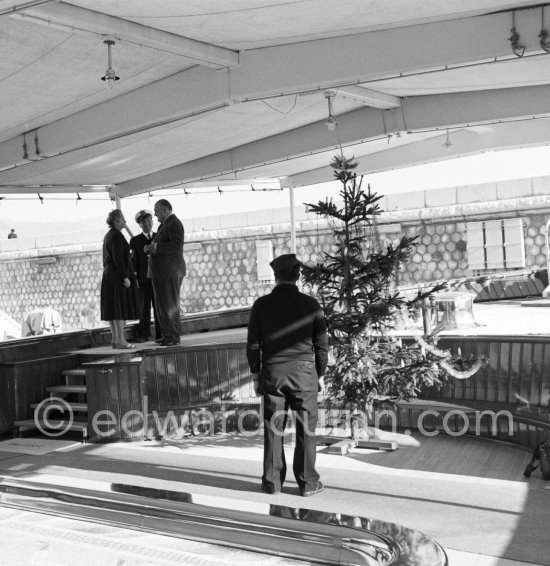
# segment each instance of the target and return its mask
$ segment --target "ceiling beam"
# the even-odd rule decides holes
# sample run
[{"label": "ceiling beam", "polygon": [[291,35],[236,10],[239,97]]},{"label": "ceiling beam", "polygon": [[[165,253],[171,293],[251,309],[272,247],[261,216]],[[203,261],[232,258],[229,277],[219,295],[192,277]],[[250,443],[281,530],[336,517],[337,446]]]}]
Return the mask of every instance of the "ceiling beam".
[{"label": "ceiling beam", "polygon": [[91,193],[96,194],[109,193],[110,186],[106,185],[105,186],[79,185],[0,185],[0,194],[9,194],[13,195],[22,194],[51,194],[74,193]]},{"label": "ceiling beam", "polygon": [[[236,171],[243,171],[274,162],[283,162],[291,158],[328,150],[335,147],[340,143],[344,146],[376,139],[395,133],[387,130],[383,110],[366,107],[338,116],[338,132],[329,132],[324,121],[318,122],[234,148],[214,155],[195,160],[126,182],[118,184],[120,196],[125,196],[142,192],[163,186],[199,181]],[[550,116],[550,85],[453,94],[413,97],[406,99],[403,114],[396,113],[396,130],[407,131],[443,130],[448,127],[460,127],[477,124],[524,119],[528,120],[535,116]]]},{"label": "ceiling beam", "polygon": [[[507,12],[369,32],[247,51],[241,53],[240,66],[231,72],[231,91],[233,99],[238,100],[337,88],[346,85],[356,85],[382,79],[457,67],[517,58],[512,51],[509,39],[512,25],[512,12]],[[533,17],[518,19],[516,25],[526,45],[524,58],[542,52],[538,40],[540,29],[540,12],[532,9]]]},{"label": "ceiling beam", "polygon": [[[473,155],[493,150],[504,150],[537,146],[550,144],[549,132],[550,120],[540,119],[526,121],[519,124],[515,122],[500,123],[470,130],[464,129],[449,133],[450,147],[445,146],[446,135],[441,135],[391,148],[379,152],[355,156],[358,166],[356,170],[358,174],[366,175],[374,173]],[[319,168],[288,176],[288,182],[295,187],[327,182],[334,179],[334,170],[329,165]]]},{"label": "ceiling beam", "polygon": [[50,3],[57,1],[58,0],[22,0],[18,1],[14,0],[0,0],[0,16],[5,15],[12,15],[20,11],[25,9],[43,4]]},{"label": "ceiling beam", "polygon": [[[324,121],[317,122],[156,172],[151,174],[118,184],[120,196],[125,196],[176,184],[197,181],[205,181],[223,174],[246,171],[265,164],[281,162],[296,157],[329,150],[340,143],[344,146],[381,138],[399,131],[421,132],[427,130],[438,130],[503,121],[521,120],[550,115],[550,84],[528,87],[413,97],[406,98],[400,112],[365,107],[338,116],[338,129],[334,133],[328,130]],[[109,151],[118,149],[117,139],[46,159],[33,155],[37,160],[22,167],[0,171],[0,184],[24,184],[35,181],[38,175],[59,169],[79,161],[108,156]],[[148,131],[137,131],[125,137],[126,144],[146,138]],[[81,119],[79,131],[90,132],[96,125],[89,120]],[[27,137],[27,152],[32,153],[34,146],[34,136],[31,132]],[[42,130],[38,130],[38,144],[44,152],[49,148],[41,139]],[[392,112],[392,120],[386,119],[385,112]],[[392,124],[392,130],[388,130],[387,124]],[[20,144],[18,152],[24,151]]]},{"label": "ceiling beam", "polygon": [[196,66],[117,97],[6,141],[0,144],[0,183],[15,183],[35,175],[79,162],[84,155],[87,160],[100,155],[106,150],[122,147],[134,140],[155,134],[155,129],[166,127],[187,117],[193,117],[203,112],[222,107],[228,103],[227,74],[217,73],[203,67]]},{"label": "ceiling beam", "polygon": [[341,97],[358,102],[366,106],[383,109],[389,109],[401,107],[401,98],[374,90],[353,85],[339,87],[335,93],[339,97]]},{"label": "ceiling beam", "polygon": [[[506,13],[420,25],[248,51],[242,54],[240,66],[218,74],[209,69],[197,66],[46,125],[36,130],[41,155],[33,154],[32,140],[27,143],[29,150],[25,155],[24,142],[34,136],[34,131],[0,143],[0,169],[10,169],[0,175],[0,182],[17,183],[38,173],[56,170],[58,161],[64,166],[79,163],[83,153],[87,156],[101,155],[102,145],[124,147],[134,135],[236,102],[298,92],[320,91],[391,76],[418,72],[511,57],[509,37],[512,14]],[[407,127],[444,127],[449,124],[466,122],[474,117],[467,104],[462,103],[463,117],[456,119],[456,110],[447,104],[435,113],[440,119],[435,121],[431,115],[434,111],[425,105],[417,110],[425,114],[414,122],[414,99],[406,99],[404,109]],[[374,119],[378,126],[366,131],[363,121],[361,130],[348,126],[361,139],[383,129],[380,110],[365,108],[364,120]],[[541,21],[531,22],[532,18],[524,25],[522,18],[518,23],[522,37],[537,37]],[[549,112],[543,101],[526,100],[526,106],[535,114]],[[289,136],[297,152],[308,151],[310,145],[308,136],[303,140],[293,138],[292,132]],[[274,159],[262,151],[265,160],[278,159],[284,150],[286,133],[280,139]],[[320,124],[312,124],[311,130],[321,132],[320,141],[325,141],[326,128]],[[489,95],[485,95],[484,108],[489,109],[489,120],[494,116]],[[512,105],[524,98],[515,93],[511,95]],[[528,44],[525,56],[536,51],[535,46]],[[515,108],[510,108],[508,116],[517,115]],[[483,112],[479,112],[476,119],[483,119]],[[267,140],[266,147],[270,147],[273,140]]]},{"label": "ceiling beam", "polygon": [[106,14],[61,2],[56,2],[43,5],[30,2],[31,6],[22,13],[18,11],[13,14],[18,17],[24,17],[26,21],[35,21],[43,24],[61,26],[73,31],[78,31],[96,34],[102,36],[113,36],[118,40],[160,50],[181,56],[197,64],[217,68],[231,68],[239,65],[239,56],[238,52],[223,48],[203,42],[194,40]]}]

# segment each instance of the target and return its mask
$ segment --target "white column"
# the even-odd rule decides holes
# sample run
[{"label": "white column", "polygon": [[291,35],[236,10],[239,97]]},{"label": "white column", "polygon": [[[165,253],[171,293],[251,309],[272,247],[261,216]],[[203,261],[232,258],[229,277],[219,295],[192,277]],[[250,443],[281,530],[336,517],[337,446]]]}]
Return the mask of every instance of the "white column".
[{"label": "white column", "polygon": [[[122,200],[119,196],[115,194],[115,200],[116,208],[122,210]],[[128,226],[129,225],[125,225],[124,229],[125,229],[131,238],[135,235],[133,233],[131,230]]]},{"label": "white column", "polygon": [[294,194],[294,187],[289,185],[289,195],[290,217],[290,221],[291,243],[291,253],[296,253],[296,234],[295,217]]}]

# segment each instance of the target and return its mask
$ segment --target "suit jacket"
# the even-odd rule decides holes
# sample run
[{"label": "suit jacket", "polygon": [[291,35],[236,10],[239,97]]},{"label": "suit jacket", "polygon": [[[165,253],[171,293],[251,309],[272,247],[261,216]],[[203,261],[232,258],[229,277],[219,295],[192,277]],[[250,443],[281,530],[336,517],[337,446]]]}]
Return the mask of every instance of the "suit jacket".
[{"label": "suit jacket", "polygon": [[184,229],[180,220],[174,214],[170,214],[159,227],[153,241],[156,245],[156,251],[149,254],[148,263],[148,276],[152,278],[173,278],[178,277],[183,278],[186,274],[186,266],[183,256],[184,234]]},{"label": "suit jacket", "polygon": [[[130,246],[132,250],[132,260],[134,271],[136,274],[140,287],[144,287],[147,282],[148,264],[148,256],[144,251],[144,247],[149,244],[149,239],[142,233],[135,236],[130,239]],[[152,232],[152,236],[154,237],[156,233]]]},{"label": "suit jacket", "polygon": [[251,372],[258,373],[264,364],[294,361],[314,361],[318,376],[324,375],[328,360],[328,338],[324,314],[317,300],[300,292],[295,284],[280,284],[275,286],[271,293],[257,299],[252,306],[248,325],[247,356]]},{"label": "suit jacket", "polygon": [[103,266],[105,271],[115,278],[119,278],[121,283],[123,279],[127,278],[135,282],[134,272],[130,257],[130,250],[128,242],[122,233],[118,230],[111,227],[104,237],[103,246]]}]

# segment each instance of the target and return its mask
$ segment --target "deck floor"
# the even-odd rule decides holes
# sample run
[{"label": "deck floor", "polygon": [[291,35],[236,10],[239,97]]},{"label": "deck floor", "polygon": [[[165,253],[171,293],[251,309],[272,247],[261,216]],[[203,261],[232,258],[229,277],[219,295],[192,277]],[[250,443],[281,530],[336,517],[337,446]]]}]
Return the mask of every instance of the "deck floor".
[{"label": "deck floor", "polygon": [[318,468],[326,485],[326,491],[306,500],[299,496],[297,486],[292,477],[292,436],[287,437],[289,476],[281,495],[269,496],[259,491],[263,442],[262,435],[247,436],[234,434],[203,437],[186,437],[175,440],[77,445],[39,456],[2,453],[0,442],[0,473],[24,477],[39,474],[50,474],[85,487],[87,482],[102,481],[191,492],[250,501],[260,501],[375,518],[411,527],[427,534],[444,546],[455,559],[450,565],[515,565],[515,562],[496,562],[496,558],[541,565],[550,565],[550,556],[547,551],[547,522],[550,492],[537,471],[529,481],[523,478],[522,472],[530,454],[521,448],[464,437],[458,438],[441,435],[430,438],[413,437],[418,446],[403,446],[394,452],[387,452],[356,449],[346,456],[329,455],[323,446],[318,448]]},{"label": "deck floor", "polygon": [[[259,492],[263,438],[259,435],[222,435],[147,442],[128,442],[78,445],[41,455],[33,455],[3,452],[0,441],[0,473],[17,476],[54,475],[63,480],[85,486],[87,482],[102,481],[193,492],[241,500],[267,502],[375,518],[411,527],[431,536],[447,549],[453,566],[518,566],[522,564],[550,566],[548,547],[548,510],[550,506],[550,485],[543,481],[538,469],[528,481],[522,474],[531,454],[522,448],[464,436],[454,438],[444,434],[428,438],[414,433],[395,453],[356,449],[345,456],[331,455],[320,445],[318,449],[318,467],[327,490],[308,500],[301,498],[292,476],[292,437],[287,438],[288,477],[281,495],[271,496]],[[550,311],[540,307],[522,307],[520,301],[505,305],[474,304],[474,316],[481,326],[451,334],[548,334]],[[182,346],[192,347],[219,342],[244,342],[247,330],[242,328],[182,336]],[[138,344],[135,352],[160,347],[153,343]],[[106,347],[94,354],[109,356],[114,350]],[[0,542],[7,542],[8,533],[0,533]]]},{"label": "deck floor", "polygon": [[513,481],[523,481],[523,471],[531,458],[531,452],[525,449],[491,441],[463,436],[452,438],[444,434],[440,434],[430,438],[415,433],[410,435],[420,443],[419,447],[402,446],[397,451],[384,453],[384,457],[380,458],[378,454],[367,451],[356,450],[349,457],[374,464],[395,469],[420,471]]}]

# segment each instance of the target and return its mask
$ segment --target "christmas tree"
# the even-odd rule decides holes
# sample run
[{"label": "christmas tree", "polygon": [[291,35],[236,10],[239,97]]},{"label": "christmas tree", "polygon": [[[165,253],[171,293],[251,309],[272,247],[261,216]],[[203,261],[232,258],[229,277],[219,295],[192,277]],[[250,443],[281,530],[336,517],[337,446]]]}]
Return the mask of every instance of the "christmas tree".
[{"label": "christmas tree", "polygon": [[418,317],[423,305],[436,293],[446,287],[442,284],[418,291],[411,297],[404,297],[397,289],[395,283],[400,266],[406,262],[414,249],[416,237],[401,237],[398,241],[381,246],[374,237],[376,217],[382,212],[378,203],[382,197],[362,188],[362,178],[355,173],[356,161],[337,155],[331,163],[335,177],[342,185],[340,192],[341,202],[337,204],[330,199],[313,204],[307,204],[308,210],[328,220],[335,240],[331,250],[322,254],[322,261],[313,266],[303,267],[304,281],[318,297],[324,309],[330,338],[332,358],[325,377],[329,401],[350,410],[352,433],[357,430],[358,422],[365,414],[370,417],[374,408],[413,398],[426,387],[440,387],[454,370],[450,352],[436,349],[437,333],[427,332],[406,344],[392,332],[403,313]]}]

